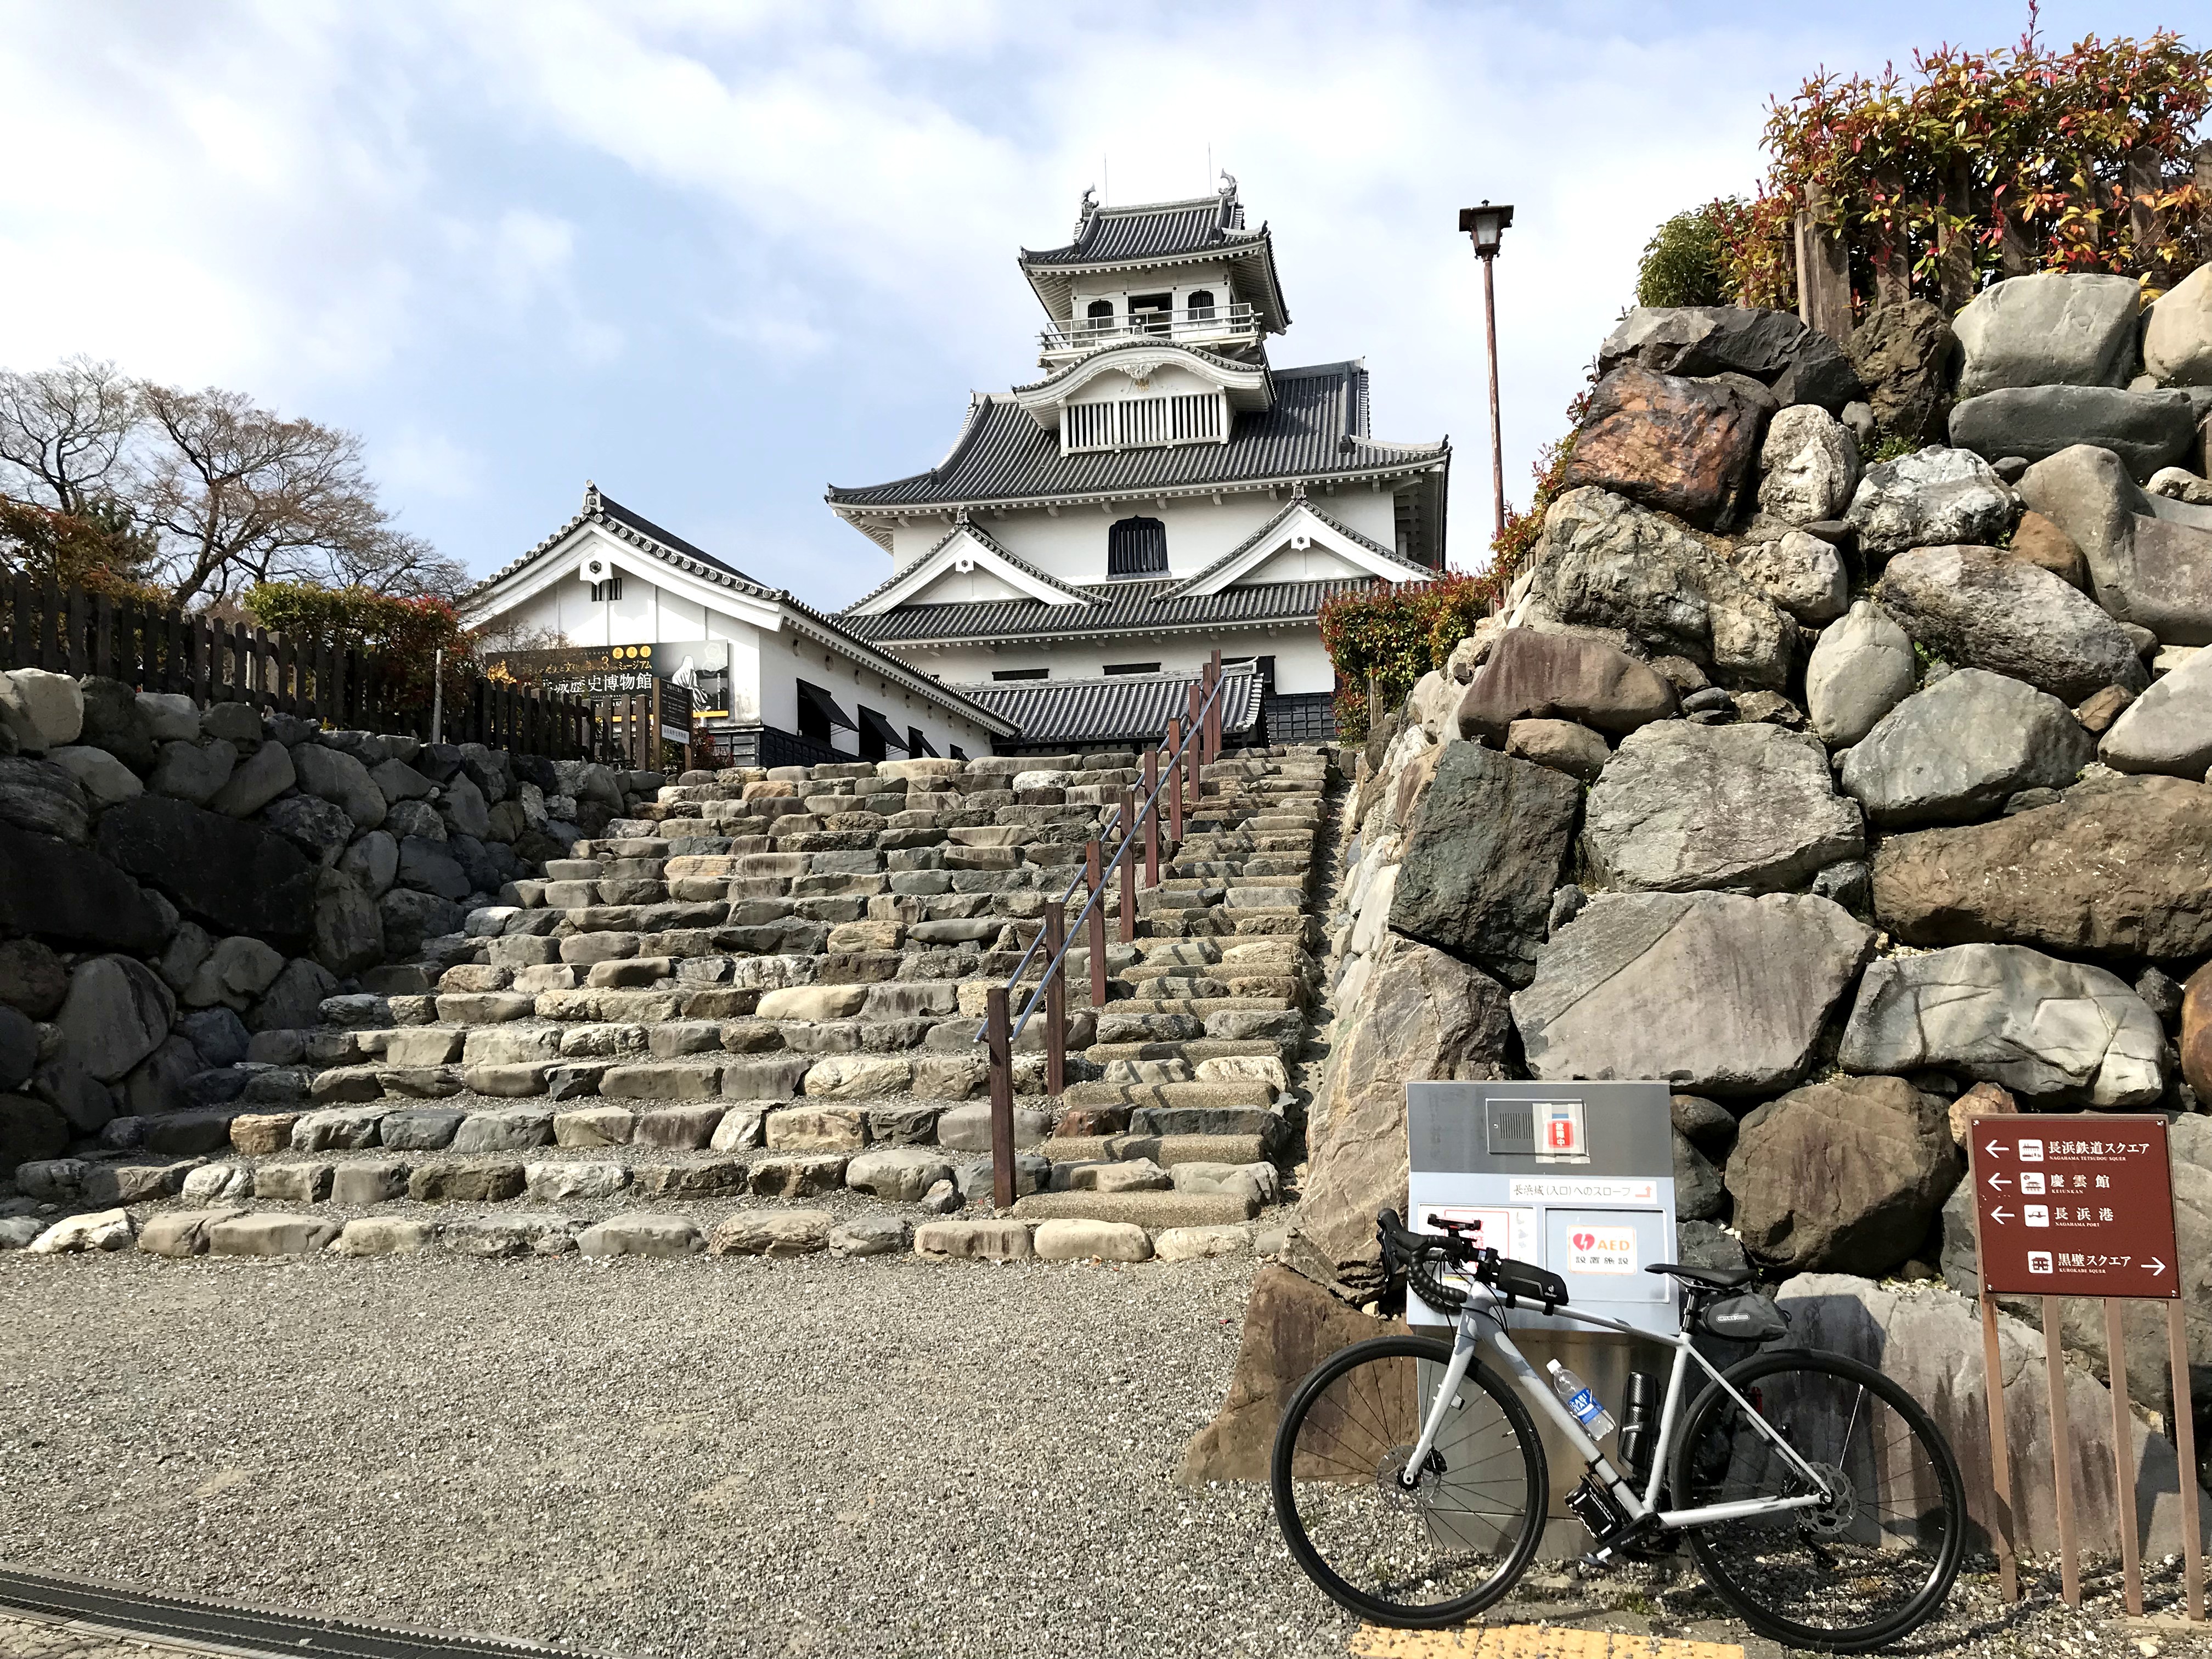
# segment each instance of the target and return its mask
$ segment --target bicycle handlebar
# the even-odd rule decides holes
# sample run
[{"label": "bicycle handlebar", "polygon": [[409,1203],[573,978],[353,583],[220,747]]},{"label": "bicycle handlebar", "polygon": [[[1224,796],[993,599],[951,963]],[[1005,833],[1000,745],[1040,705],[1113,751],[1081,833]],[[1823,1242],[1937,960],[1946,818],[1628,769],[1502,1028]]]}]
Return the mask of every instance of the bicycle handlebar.
[{"label": "bicycle handlebar", "polygon": [[1417,1233],[1405,1227],[1395,1212],[1385,1209],[1377,1215],[1377,1232],[1387,1273],[1403,1269],[1412,1288],[1430,1305],[1443,1312],[1456,1313],[1465,1306],[1468,1293],[1438,1279],[1431,1263],[1438,1262],[1465,1273],[1503,1297],[1509,1307],[1517,1306],[1520,1297],[1540,1303],[1547,1316],[1569,1300],[1564,1280],[1549,1270],[1503,1255],[1498,1250],[1477,1244],[1472,1235],[1480,1231],[1472,1224],[1438,1219],[1439,1233]]}]

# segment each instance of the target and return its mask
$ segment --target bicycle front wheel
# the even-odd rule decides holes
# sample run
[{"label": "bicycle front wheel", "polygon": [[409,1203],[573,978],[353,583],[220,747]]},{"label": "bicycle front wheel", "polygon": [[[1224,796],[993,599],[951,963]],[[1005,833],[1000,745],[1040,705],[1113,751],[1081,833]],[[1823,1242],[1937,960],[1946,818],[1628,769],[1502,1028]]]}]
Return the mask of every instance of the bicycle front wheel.
[{"label": "bicycle front wheel", "polygon": [[1681,1510],[1747,1500],[1797,1498],[1820,1490],[1775,1443],[1770,1428],[1823,1478],[1831,1496],[1815,1505],[1686,1528],[1687,1543],[1705,1577],[1754,1630],[1778,1641],[1822,1652],[1860,1652],[1895,1640],[1934,1614],[1959,1571],[1966,1518],[1961,1478],[1953,1453],[1932,1419],[1901,1387],[1875,1369],[1839,1354],[1779,1350],[1748,1358],[1723,1374],[1749,1409],[1713,1384],[1692,1405],[1674,1449],[1672,1502]]},{"label": "bicycle front wheel", "polygon": [[1544,1455],[1526,1407],[1504,1382],[1479,1364],[1470,1367],[1433,1450],[1410,1486],[1401,1478],[1451,1354],[1449,1344],[1431,1339],[1393,1336],[1358,1343],[1328,1358],[1298,1386],[1280,1424],[1273,1449],[1271,1484],[1278,1519],[1291,1553],[1311,1578],[1337,1602],[1375,1624],[1429,1629],[1464,1620],[1504,1595],[1527,1565],[1541,1539],[1548,1486]]}]

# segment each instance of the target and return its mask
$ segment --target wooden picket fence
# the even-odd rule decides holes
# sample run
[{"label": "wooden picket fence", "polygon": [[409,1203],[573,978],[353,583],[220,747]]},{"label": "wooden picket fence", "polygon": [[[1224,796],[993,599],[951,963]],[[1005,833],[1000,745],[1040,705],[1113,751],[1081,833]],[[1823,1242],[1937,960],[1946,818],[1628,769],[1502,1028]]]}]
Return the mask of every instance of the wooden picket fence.
[{"label": "wooden picket fence", "polygon": [[[76,676],[104,675],[144,691],[183,694],[200,705],[231,700],[318,721],[327,726],[430,738],[434,711],[427,690],[408,685],[375,653],[324,639],[289,637],[68,588],[0,574],[0,669],[39,668]],[[471,674],[459,684],[449,677],[440,734],[447,743],[475,742],[514,752],[562,758],[599,758],[607,736],[587,701],[495,683]]]}]

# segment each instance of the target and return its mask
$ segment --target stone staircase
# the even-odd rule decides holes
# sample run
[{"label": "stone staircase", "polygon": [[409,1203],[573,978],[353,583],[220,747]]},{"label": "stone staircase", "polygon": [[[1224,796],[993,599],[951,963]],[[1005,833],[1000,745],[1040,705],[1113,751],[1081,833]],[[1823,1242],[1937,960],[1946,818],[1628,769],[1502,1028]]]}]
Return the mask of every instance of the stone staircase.
[{"label": "stone staircase", "polygon": [[[992,1195],[987,1057],[976,1037],[988,990],[1012,974],[1108,810],[1139,777],[1127,753],[686,774],[651,806],[471,915],[464,933],[429,941],[422,963],[373,970],[360,993],[329,1000],[319,1029],[257,1034],[235,1102],[159,1127],[134,1159],[23,1167],[18,1186],[59,1202],[276,1203],[411,1215],[414,1206],[801,1199],[842,1190],[937,1212],[987,1213]],[[1139,890],[1133,942],[1120,943],[1119,880],[1109,884],[1106,1004],[1091,1006],[1088,952],[1079,941],[1066,960],[1067,1086],[1057,1108],[1046,1092],[1042,1004],[1016,1043],[1017,1223],[1092,1220],[1159,1230],[1244,1224],[1282,1196],[1279,1170],[1298,1156],[1285,1099],[1318,983],[1315,857],[1334,761],[1321,749],[1232,751],[1203,769],[1200,796],[1157,887]]]}]

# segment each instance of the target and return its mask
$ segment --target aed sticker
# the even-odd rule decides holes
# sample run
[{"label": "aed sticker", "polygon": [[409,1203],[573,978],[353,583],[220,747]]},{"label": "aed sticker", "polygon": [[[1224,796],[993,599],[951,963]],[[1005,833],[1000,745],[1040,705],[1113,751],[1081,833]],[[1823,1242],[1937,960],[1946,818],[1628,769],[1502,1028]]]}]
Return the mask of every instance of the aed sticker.
[{"label": "aed sticker", "polygon": [[1570,1255],[1565,1271],[1576,1273],[1632,1274],[1637,1272],[1637,1234],[1632,1227],[1575,1228],[1569,1235]]}]

